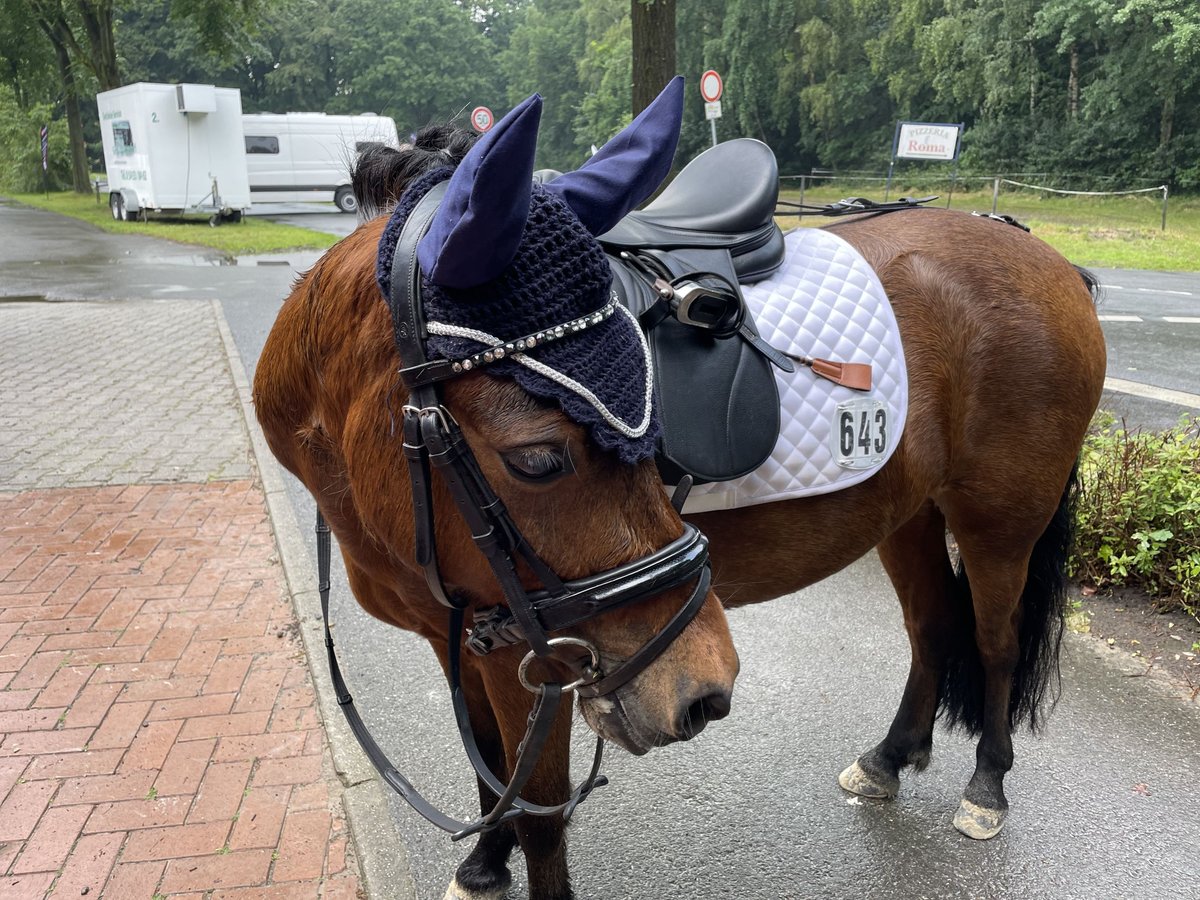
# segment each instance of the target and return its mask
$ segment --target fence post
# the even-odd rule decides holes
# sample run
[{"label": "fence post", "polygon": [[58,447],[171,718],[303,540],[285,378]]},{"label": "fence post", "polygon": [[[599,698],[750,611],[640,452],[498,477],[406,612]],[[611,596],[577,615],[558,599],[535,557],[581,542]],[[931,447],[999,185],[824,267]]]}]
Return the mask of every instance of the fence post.
[{"label": "fence post", "polygon": [[1000,176],[996,176],[994,179],[992,215],[997,215],[998,198],[1001,180]]},{"label": "fence post", "polygon": [[806,181],[807,176],[801,174],[800,179],[800,204],[802,208],[804,206]]},{"label": "fence post", "polygon": [[1165,232],[1167,225],[1168,190],[1169,191],[1168,185],[1162,185],[1163,197],[1162,220],[1161,226],[1161,230]]}]

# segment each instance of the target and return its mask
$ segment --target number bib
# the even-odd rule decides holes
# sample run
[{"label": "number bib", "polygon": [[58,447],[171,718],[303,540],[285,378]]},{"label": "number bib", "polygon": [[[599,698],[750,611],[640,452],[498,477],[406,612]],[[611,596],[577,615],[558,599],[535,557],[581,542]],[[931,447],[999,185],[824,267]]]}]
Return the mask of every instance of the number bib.
[{"label": "number bib", "polygon": [[888,416],[886,404],[880,400],[866,398],[847,400],[837,404],[832,435],[835,446],[833,452],[838,465],[850,469],[872,468],[881,464],[886,457],[889,446],[887,422]]}]

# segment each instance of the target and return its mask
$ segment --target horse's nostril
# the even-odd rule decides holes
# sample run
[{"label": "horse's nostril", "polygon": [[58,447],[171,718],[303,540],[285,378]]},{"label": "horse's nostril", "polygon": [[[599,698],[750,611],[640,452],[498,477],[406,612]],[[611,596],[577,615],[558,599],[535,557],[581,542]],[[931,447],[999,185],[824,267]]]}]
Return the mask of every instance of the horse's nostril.
[{"label": "horse's nostril", "polygon": [[718,720],[728,715],[731,707],[730,695],[726,692],[718,691],[704,696],[690,705],[685,712],[682,718],[680,731],[682,740],[689,740],[701,732],[710,721]]}]

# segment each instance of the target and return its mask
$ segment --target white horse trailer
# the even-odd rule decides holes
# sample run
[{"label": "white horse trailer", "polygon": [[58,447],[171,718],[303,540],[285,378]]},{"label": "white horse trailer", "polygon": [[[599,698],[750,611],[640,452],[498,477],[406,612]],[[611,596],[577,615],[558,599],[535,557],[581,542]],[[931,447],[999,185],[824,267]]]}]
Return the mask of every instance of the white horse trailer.
[{"label": "white horse trailer", "polygon": [[253,203],[332,201],[344,212],[353,213],[357,208],[350,181],[350,171],[354,160],[366,145],[378,142],[398,150],[398,137],[395,123],[391,118],[372,114],[356,115],[333,115],[294,112],[285,114],[263,113],[243,115],[242,121],[245,138],[245,154]]},{"label": "white horse trailer", "polygon": [[240,90],[197,84],[158,84],[141,82],[97,94],[110,206],[114,219],[147,218],[154,215],[208,215],[212,224],[239,219],[251,201],[243,141]]}]

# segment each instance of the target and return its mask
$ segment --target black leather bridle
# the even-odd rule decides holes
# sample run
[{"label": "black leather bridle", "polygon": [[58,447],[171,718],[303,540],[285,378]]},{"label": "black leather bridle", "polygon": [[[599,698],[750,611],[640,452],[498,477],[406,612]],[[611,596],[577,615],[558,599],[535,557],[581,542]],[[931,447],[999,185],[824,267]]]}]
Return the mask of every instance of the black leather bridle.
[{"label": "black leather bridle", "polygon": [[[490,812],[471,821],[459,821],[435,809],[390,762],[358,715],[338,665],[329,624],[329,530],[318,513],[318,567],[327,651],[334,689],[353,733],[383,778],[423,817],[451,834],[454,840],[491,829],[522,814],[569,817],[594,788],[607,782],[599,773],[604,741],[598,736],[591,771],[563,803],[547,807],[519,797],[551,732],[563,695],[572,691],[593,698],[616,691],[651,664],[689,624],[705,602],[711,581],[707,538],[686,522],[681,536],[656,552],[604,572],[571,581],[563,581],[530,546],[483,475],[456,421],[443,404],[439,383],[460,373],[441,360],[429,361],[425,353],[426,332],[416,251],[445,191],[445,181],[423,196],[407,219],[395,248],[389,302],[397,351],[405,366],[399,372],[410,392],[403,413],[403,438],[413,497],[416,561],[422,566],[431,595],[449,610],[449,678],[455,718],[466,752],[479,778],[498,798]],[[465,642],[476,655],[524,641],[530,647],[519,668],[520,682],[537,696],[509,783],[505,785],[487,765],[475,739],[461,679],[461,642],[469,600],[447,590],[437,563],[430,466],[440,474],[502,590],[507,606],[477,610]],[[582,638],[549,634],[696,580],[688,600],[658,633],[615,669],[605,672],[599,651]],[[529,682],[528,667],[535,659],[553,659],[566,665],[577,678],[568,684]],[[527,592],[517,573],[518,561],[525,563],[543,588]],[[681,510],[689,479],[671,502]]]}]

